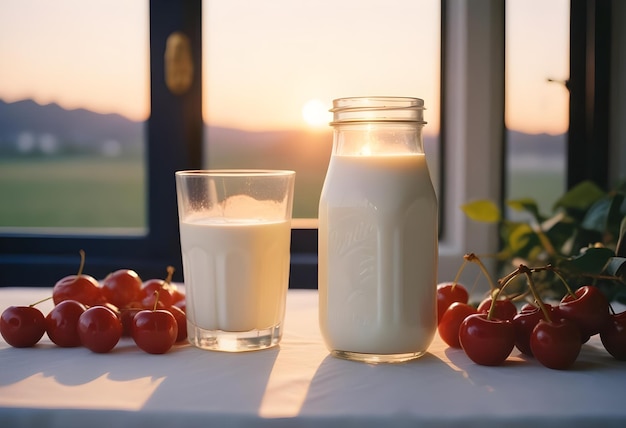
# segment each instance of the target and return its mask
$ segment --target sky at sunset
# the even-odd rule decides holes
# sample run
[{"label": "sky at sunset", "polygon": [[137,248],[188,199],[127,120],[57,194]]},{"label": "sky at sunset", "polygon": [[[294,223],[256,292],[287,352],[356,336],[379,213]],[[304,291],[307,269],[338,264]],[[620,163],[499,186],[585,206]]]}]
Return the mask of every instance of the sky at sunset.
[{"label": "sky at sunset", "polygon": [[[315,125],[317,111],[329,107],[332,99],[345,96],[384,95],[416,96],[424,99],[427,107],[427,133],[437,133],[439,126],[439,0],[270,0],[264,1],[232,0],[204,0],[203,5],[204,35],[204,118],[212,124],[254,130],[294,128]],[[56,102],[66,108],[85,108],[104,113],[119,113],[133,120],[144,120],[149,116],[148,0],[81,0],[4,0],[0,4],[0,98],[8,102],[31,98],[42,104]],[[560,83],[549,83],[546,79],[565,80],[568,73],[568,0],[508,0],[507,5],[507,124],[509,128],[532,133],[561,133],[567,130],[567,92]],[[302,111],[306,104],[309,111],[304,119]]]}]

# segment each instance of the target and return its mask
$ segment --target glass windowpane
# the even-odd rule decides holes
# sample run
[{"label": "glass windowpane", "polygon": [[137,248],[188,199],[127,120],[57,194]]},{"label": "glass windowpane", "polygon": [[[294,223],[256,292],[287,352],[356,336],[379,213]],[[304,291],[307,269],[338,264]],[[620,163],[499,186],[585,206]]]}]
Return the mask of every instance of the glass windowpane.
[{"label": "glass windowpane", "polygon": [[438,190],[439,165],[438,155],[440,72],[440,0],[341,0],[300,1],[276,0],[264,2],[205,0],[203,4],[204,118],[207,126],[205,166],[212,168],[249,167],[295,169],[297,173],[294,212],[294,218],[316,218],[319,198],[330,155],[332,140],[329,109],[334,98],[350,96],[389,95],[423,97],[426,107],[425,145],[433,180]]},{"label": "glass windowpane", "polygon": [[538,202],[541,214],[550,215],[554,203],[564,192],[566,187],[567,135],[569,120],[569,94],[565,83],[569,73],[569,0],[555,0],[548,2],[540,0],[519,1],[509,0],[506,4],[506,85],[505,118],[507,130],[506,188],[506,199],[532,198]]},{"label": "glass windowpane", "polygon": [[148,2],[115,0],[99,1],[60,0],[53,2],[42,0],[0,2],[0,113],[0,201],[0,232],[44,232],[50,234],[68,234],[90,232],[97,234],[123,234],[144,233],[146,226],[145,122],[149,114],[149,57]]}]

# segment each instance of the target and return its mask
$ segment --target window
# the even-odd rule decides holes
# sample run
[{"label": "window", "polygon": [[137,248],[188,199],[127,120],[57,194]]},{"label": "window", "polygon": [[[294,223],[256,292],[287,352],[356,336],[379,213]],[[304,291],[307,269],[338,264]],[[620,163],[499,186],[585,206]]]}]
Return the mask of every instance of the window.
[{"label": "window", "polygon": [[293,169],[297,172],[294,207],[295,224],[304,224],[297,219],[317,219],[319,198],[331,151],[332,137],[330,108],[334,98],[350,96],[392,95],[424,98],[426,107],[425,145],[432,177],[437,188],[439,169],[440,0],[377,0],[309,1],[275,0],[264,2],[208,0],[203,2],[204,117],[207,125],[204,166],[212,168],[244,167]]},{"label": "window", "polygon": [[[506,135],[506,199],[531,198],[537,201],[540,211],[546,215],[551,214],[553,205],[566,190],[567,136],[569,120],[569,94],[567,81],[569,77],[569,0],[545,2],[537,0],[521,2],[508,0],[506,4]],[[541,8],[542,14],[536,13]]]},{"label": "window", "polygon": [[[146,32],[137,37],[150,41],[150,56],[146,56],[148,45],[144,45],[145,52],[139,54],[149,62],[150,79],[145,82],[150,84],[149,117],[144,132],[147,139],[144,176],[146,192],[138,197],[143,198],[147,220],[141,227],[147,229],[138,233],[127,233],[108,234],[92,229],[78,233],[51,234],[44,230],[28,231],[12,228],[0,231],[0,286],[51,286],[61,277],[78,271],[78,249],[84,249],[87,255],[86,272],[101,279],[110,271],[124,267],[133,267],[145,278],[164,277],[167,265],[181,266],[178,241],[177,216],[174,194],[174,170],[194,165],[196,158],[194,148],[201,140],[200,95],[200,78],[196,76],[189,92],[184,95],[174,95],[165,87],[163,56],[167,37],[175,30],[186,32],[197,49],[191,53],[200,68],[200,2],[146,2],[139,5],[142,17],[132,16],[130,26],[137,26]],[[106,1],[107,13],[97,10],[98,4],[93,3],[85,4],[86,9],[82,9],[83,2],[55,4],[53,10],[46,16],[50,22],[56,13],[72,15],[77,10],[83,10],[88,16],[103,15],[108,26],[104,29],[106,35],[114,33],[124,20],[120,11],[129,6],[124,2],[112,4]],[[13,49],[24,54],[25,44],[31,43],[28,37],[17,38],[10,34],[1,41],[3,51]],[[2,5],[1,19],[20,23],[30,18],[18,14],[13,3]],[[112,34],[104,45],[109,50],[122,49],[119,44],[132,42],[118,39]],[[29,15],[38,9],[34,3],[27,3],[24,8]],[[69,64],[74,67],[85,66],[75,57]],[[26,74],[41,70],[28,67],[20,71]],[[77,83],[76,79],[70,79],[64,85]],[[175,279],[183,279],[179,268]],[[36,39],[32,43],[41,43],[46,40]],[[74,16],[74,20],[85,19]]]},{"label": "window", "polygon": [[332,137],[329,109],[334,98],[349,96],[382,95],[416,96],[424,99],[426,104],[425,147],[433,180],[437,187],[439,180],[440,0],[315,1],[275,0],[268,2],[205,0],[203,4],[204,117],[206,125],[203,166],[211,168],[265,168],[294,169],[296,173],[292,250],[291,283],[298,287],[313,288],[317,287],[317,215],[319,198],[331,151]]},{"label": "window", "polygon": [[145,125],[149,112],[148,4],[144,2],[99,2],[89,3],[66,0],[53,3],[42,1],[8,2],[0,5],[0,56],[4,65],[0,71],[0,200],[6,201],[0,207],[0,230],[6,233],[37,232],[53,235],[93,233],[98,234],[143,234],[146,228],[145,147]]},{"label": "window", "polygon": [[[147,142],[145,155],[146,233],[107,235],[99,233],[51,235],[18,231],[14,228],[0,232],[0,286],[40,285],[50,286],[60,277],[76,271],[79,248],[87,251],[87,270],[96,277],[102,277],[112,269],[131,266],[145,277],[163,277],[167,264],[180,265],[173,173],[178,169],[202,167],[207,156],[210,166],[212,149],[202,153],[203,113],[210,126],[222,109],[238,118],[252,113],[242,107],[255,109],[260,105],[245,98],[233,98],[240,111],[220,101],[218,84],[209,80],[202,83],[203,67],[212,68],[212,55],[224,55],[210,49],[214,40],[203,50],[202,21],[215,5],[218,14],[222,2],[217,1],[149,2],[150,42],[150,96],[149,117],[144,133]],[[473,223],[462,215],[459,205],[469,200],[485,198],[500,201],[504,192],[503,183],[505,80],[505,7],[503,2],[488,0],[441,0],[441,7],[430,18],[441,24],[440,83],[437,75],[427,84],[437,88],[433,97],[441,102],[429,103],[428,133],[438,130],[440,143],[438,152],[443,166],[438,184],[442,216],[440,245],[439,278],[445,280],[454,277],[464,252],[489,253],[497,247],[497,232],[492,226]],[[172,94],[165,85],[164,55],[167,38],[177,30],[189,37],[194,70],[191,89],[182,94]],[[316,286],[316,229],[303,226],[292,231],[292,283],[296,286]],[[411,61],[431,56],[424,51],[425,35],[421,33],[431,22],[421,24],[419,16],[426,2],[407,2],[416,17],[408,37],[418,28],[415,48],[408,47],[399,64],[409,69],[422,68]],[[335,97],[335,91],[317,92],[322,88],[330,88],[328,84],[308,84],[292,87],[292,93],[309,87],[315,91],[298,94],[298,102],[288,109],[294,117],[282,117],[287,120],[300,121],[301,109],[306,101],[316,98],[325,101]],[[267,9],[246,15],[247,8],[257,7],[256,1],[240,5],[237,25],[252,23],[262,25],[264,13],[276,13],[270,6],[279,3],[263,2]],[[611,102],[615,112],[624,111],[623,73],[618,73],[622,64],[616,63],[610,81],[618,90]],[[317,2],[303,2],[311,19],[328,20],[345,2],[328,3],[330,9],[310,10]],[[236,58],[245,58],[252,67],[239,63],[238,67],[248,74],[246,84],[251,84],[259,63],[242,51],[231,53]],[[353,96],[364,89],[351,86],[352,81],[346,80],[336,87],[347,92],[337,96]],[[626,15],[626,8],[614,6],[612,19],[616,22]],[[306,30],[293,41],[285,41],[285,49],[297,49],[296,41],[305,41]],[[391,89],[376,87],[371,90],[405,95],[405,86]],[[381,75],[371,75],[372,82],[390,81],[388,69]],[[626,32],[618,25],[612,25],[615,40],[621,40]],[[426,93],[419,82],[409,90],[419,97]],[[358,10],[379,5],[384,2],[358,2]],[[258,29],[252,32],[261,44],[270,42]],[[305,58],[291,69],[295,75],[301,65],[313,66]],[[268,33],[293,30],[287,22],[285,29],[265,28]],[[394,20],[378,19],[379,25],[393,27]],[[281,69],[282,77],[279,81],[291,85],[286,70]],[[3,50],[9,40],[17,46],[20,40],[2,38]],[[245,129],[251,132],[261,132],[261,126],[257,124]],[[344,60],[342,51],[333,52],[339,64]],[[615,151],[623,154],[622,145],[612,142]],[[626,170],[622,159],[613,171]],[[351,35],[332,33],[337,40]],[[323,36],[329,29],[321,27],[316,30]],[[211,131],[206,134],[210,144],[215,135]],[[614,133],[619,137],[622,128],[615,126]],[[614,52],[620,52],[619,43],[614,43]],[[559,84],[551,83],[550,90],[557,90]],[[208,86],[203,100],[203,84]],[[183,279],[178,269],[176,280]],[[251,35],[246,25],[244,35]],[[437,125],[439,110],[442,118]],[[232,126],[224,121],[221,126]]]}]

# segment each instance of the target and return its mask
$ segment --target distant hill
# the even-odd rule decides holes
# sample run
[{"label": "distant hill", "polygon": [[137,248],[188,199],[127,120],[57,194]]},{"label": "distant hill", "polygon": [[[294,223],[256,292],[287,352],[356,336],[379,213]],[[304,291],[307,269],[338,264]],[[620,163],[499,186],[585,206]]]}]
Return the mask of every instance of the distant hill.
[{"label": "distant hill", "polygon": [[509,130],[507,136],[508,140],[508,156],[520,156],[530,154],[536,154],[540,153],[544,156],[564,156],[566,148],[565,145],[566,139],[563,134],[559,134],[555,135],[543,133],[537,134],[528,134],[513,130]]},{"label": "distant hill", "polygon": [[[32,100],[24,100],[10,103],[0,100],[0,153],[22,154],[38,150],[39,146],[59,152],[98,152],[104,147],[118,147],[112,154],[141,150],[145,123],[130,120],[118,114],[102,114],[83,109],[67,110],[54,103],[41,105]],[[250,163],[259,163],[258,153],[281,153],[280,159],[270,159],[271,164],[284,164],[284,159],[304,158],[308,162],[327,162],[332,141],[331,128],[321,131],[291,130],[281,131],[249,132],[231,128],[207,127],[204,138],[210,142],[208,156],[220,152],[220,162],[226,165],[233,163],[238,158],[246,157]],[[541,153],[546,156],[562,156],[565,152],[563,135],[529,134],[510,130],[508,154],[512,156]],[[437,142],[435,137],[425,136],[426,152],[434,149]],[[268,158],[261,160],[268,168]]]},{"label": "distant hill", "polygon": [[53,139],[58,149],[83,150],[97,148],[106,143],[116,142],[121,146],[127,148],[140,146],[142,141],[144,123],[132,121],[118,114],[100,114],[84,109],[67,110],[54,103],[41,105],[32,100],[25,100],[9,103],[0,100],[0,149],[6,151],[12,149],[18,149],[19,139],[31,138],[36,140],[44,137],[48,140]]}]

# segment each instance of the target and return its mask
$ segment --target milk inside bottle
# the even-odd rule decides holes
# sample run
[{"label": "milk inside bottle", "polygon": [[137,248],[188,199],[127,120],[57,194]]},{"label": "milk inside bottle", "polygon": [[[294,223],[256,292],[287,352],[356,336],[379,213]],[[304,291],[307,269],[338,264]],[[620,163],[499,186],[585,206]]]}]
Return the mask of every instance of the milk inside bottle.
[{"label": "milk inside bottle", "polygon": [[419,357],[425,353],[436,332],[436,297],[438,241],[437,234],[437,202],[423,149],[422,133],[424,108],[422,99],[390,97],[341,98],[334,101],[334,131],[333,150],[320,199],[319,216],[319,323],[326,345],[332,354],[338,357],[369,362],[400,362]]}]

